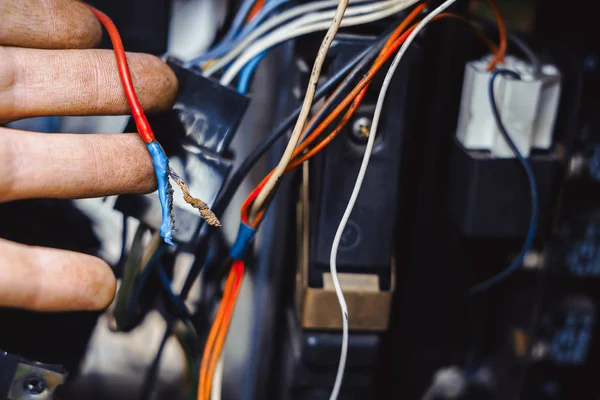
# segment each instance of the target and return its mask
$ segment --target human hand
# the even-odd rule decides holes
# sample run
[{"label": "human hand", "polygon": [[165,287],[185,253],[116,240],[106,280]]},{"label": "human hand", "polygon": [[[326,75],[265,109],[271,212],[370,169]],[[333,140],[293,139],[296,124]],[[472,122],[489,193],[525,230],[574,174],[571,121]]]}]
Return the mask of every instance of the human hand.
[{"label": "human hand", "polygon": [[[113,51],[91,49],[101,40],[101,26],[86,5],[75,0],[0,0],[0,124],[23,118],[53,115],[97,115],[128,114],[129,110],[119,78]],[[155,190],[156,182],[150,157],[143,142],[137,134],[92,135],[46,134],[19,131],[0,127],[0,202],[29,198],[73,198],[96,197],[124,193],[145,193]],[[105,262],[95,257],[67,251],[21,245],[0,239],[0,306],[15,307],[43,311],[103,309],[113,300],[116,286],[113,272]],[[174,101],[178,82],[170,69],[155,56],[127,53],[134,84],[143,108],[150,112],[169,108]]]}]

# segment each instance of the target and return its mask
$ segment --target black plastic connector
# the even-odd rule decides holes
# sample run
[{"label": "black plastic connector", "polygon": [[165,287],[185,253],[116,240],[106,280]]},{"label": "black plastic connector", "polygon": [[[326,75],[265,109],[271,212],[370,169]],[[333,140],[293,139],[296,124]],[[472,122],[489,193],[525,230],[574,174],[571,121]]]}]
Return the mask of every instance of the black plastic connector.
[{"label": "black plastic connector", "polygon": [[[448,201],[449,213],[461,231],[465,236],[482,238],[501,237],[511,238],[525,236],[530,219],[531,205],[527,178],[520,165],[515,159],[507,158],[503,159],[493,158],[487,152],[467,150],[455,139],[451,151],[448,184]],[[540,226],[547,226],[553,213],[553,201],[557,179],[563,171],[563,163],[556,153],[529,156],[529,160],[535,175],[539,194]]]}]

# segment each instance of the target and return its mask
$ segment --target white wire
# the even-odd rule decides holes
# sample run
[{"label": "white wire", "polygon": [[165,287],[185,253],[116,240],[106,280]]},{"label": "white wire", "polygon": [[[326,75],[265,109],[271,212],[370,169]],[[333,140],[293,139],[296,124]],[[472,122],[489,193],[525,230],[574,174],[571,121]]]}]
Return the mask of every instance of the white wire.
[{"label": "white wire", "polygon": [[338,249],[342,235],[353,209],[361,188],[368,166],[375,141],[379,122],[387,92],[395,72],[401,60],[409,47],[419,33],[432,19],[454,3],[457,0],[446,0],[445,2],[430,13],[415,27],[404,43],[395,57],[384,79],[378,98],[374,114],[369,137],[357,179],[347,206],[336,232],[332,245],[330,257],[330,269],[334,286],[342,314],[343,328],[343,333],[341,355],[335,382],[330,398],[330,400],[336,400],[339,394],[344,374],[348,348],[348,334],[349,326],[347,306],[339,280],[337,273],[337,267],[336,262]]},{"label": "white wire", "polygon": [[284,172],[292,157],[301,135],[309,115],[323,65],[325,61],[329,49],[342,22],[349,0],[340,0],[334,16],[320,46],[315,59],[300,112],[288,143],[284,152],[278,164],[251,206],[251,218],[255,218],[262,208],[262,206]]},{"label": "white wire", "polygon": [[[257,41],[245,50],[241,56],[237,58],[224,74],[220,81],[224,85],[229,85],[244,66],[248,62],[257,55],[270,48],[289,39],[327,29],[329,22],[325,21],[318,21],[311,24],[305,24],[292,29],[284,26],[274,31]],[[420,0],[405,0],[403,1],[396,1],[389,7],[379,11],[343,19],[341,27],[360,25],[369,23],[389,17],[405,9],[418,2]],[[216,65],[222,61],[229,63],[230,60],[227,55],[212,66],[222,68]]]},{"label": "white wire", "polygon": [[[203,73],[206,76],[210,76],[228,64],[246,49],[253,41],[274,28],[290,20],[294,20],[296,17],[303,16],[322,9],[329,8],[333,8],[337,6],[339,0],[326,0],[298,6],[284,12],[274,17],[270,18],[253,31],[230,52],[216,63],[205,69]],[[352,0],[353,4],[366,2],[370,2],[373,0]],[[332,16],[327,19],[331,20]],[[355,8],[353,5],[349,7]]]},{"label": "white wire", "polygon": [[[346,19],[351,16],[355,16],[359,15],[368,14],[392,7],[397,4],[406,2],[406,0],[387,0],[385,1],[379,1],[360,6],[349,6],[344,15],[345,20]],[[285,25],[284,29],[290,29],[305,25],[313,24],[319,22],[330,22],[336,10],[325,10],[327,11],[317,12],[301,16],[302,17],[296,19]]]},{"label": "white wire", "polygon": [[223,354],[221,354],[216,365],[211,386],[211,391],[210,400],[221,400],[222,385],[224,365],[223,358]]}]

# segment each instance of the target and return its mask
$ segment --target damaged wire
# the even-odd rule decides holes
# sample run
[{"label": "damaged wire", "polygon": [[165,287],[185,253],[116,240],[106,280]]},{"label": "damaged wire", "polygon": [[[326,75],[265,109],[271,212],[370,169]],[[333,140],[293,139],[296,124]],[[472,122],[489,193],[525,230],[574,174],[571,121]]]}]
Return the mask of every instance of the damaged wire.
[{"label": "damaged wire", "polygon": [[184,180],[171,169],[169,167],[168,171],[169,177],[179,186],[182,191],[185,202],[192,206],[194,208],[198,209],[201,216],[210,225],[216,227],[220,227],[221,223],[217,217],[210,209],[206,202],[192,196]]}]

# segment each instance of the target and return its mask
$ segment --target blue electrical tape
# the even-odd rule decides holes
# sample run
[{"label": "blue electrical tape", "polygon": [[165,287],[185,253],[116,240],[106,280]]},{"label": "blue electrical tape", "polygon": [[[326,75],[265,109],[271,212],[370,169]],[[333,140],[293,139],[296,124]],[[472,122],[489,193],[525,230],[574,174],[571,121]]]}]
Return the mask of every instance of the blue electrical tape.
[{"label": "blue electrical tape", "polygon": [[169,192],[168,177],[168,159],[160,145],[155,141],[146,144],[152,159],[158,184],[158,193],[162,210],[162,220],[160,230],[160,235],[167,244],[174,245],[172,238],[172,223],[171,210],[172,206]]},{"label": "blue electrical tape", "polygon": [[242,259],[249,243],[251,242],[257,230],[249,226],[242,222],[241,222],[239,227],[237,236],[235,241],[231,248],[229,256],[234,260],[238,260]]}]

